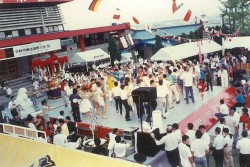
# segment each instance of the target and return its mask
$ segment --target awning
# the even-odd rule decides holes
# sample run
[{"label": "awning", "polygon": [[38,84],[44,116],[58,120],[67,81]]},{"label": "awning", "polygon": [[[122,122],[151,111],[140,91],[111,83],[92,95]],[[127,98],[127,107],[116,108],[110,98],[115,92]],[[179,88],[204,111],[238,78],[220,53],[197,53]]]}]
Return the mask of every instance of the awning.
[{"label": "awning", "polygon": [[[186,58],[200,54],[199,53],[199,51],[198,42],[189,42],[191,43],[186,43],[169,47],[163,48],[161,49],[156,53],[152,56],[151,60],[160,60],[164,61],[171,60],[178,60]],[[220,45],[213,41],[207,40],[203,40],[201,43],[201,52],[202,54],[214,52],[221,50],[222,48]]]},{"label": "awning", "polygon": [[224,41],[224,45],[223,43],[224,48],[229,49],[235,48],[238,47],[250,48],[250,36],[245,36],[247,37],[232,37],[230,41],[228,40]]},{"label": "awning", "polygon": [[99,48],[97,49],[90,50],[83,52],[78,52],[74,54],[72,58],[69,59],[69,63],[73,64],[74,63],[91,62],[92,62],[96,61],[110,58],[110,55],[101,49]]}]

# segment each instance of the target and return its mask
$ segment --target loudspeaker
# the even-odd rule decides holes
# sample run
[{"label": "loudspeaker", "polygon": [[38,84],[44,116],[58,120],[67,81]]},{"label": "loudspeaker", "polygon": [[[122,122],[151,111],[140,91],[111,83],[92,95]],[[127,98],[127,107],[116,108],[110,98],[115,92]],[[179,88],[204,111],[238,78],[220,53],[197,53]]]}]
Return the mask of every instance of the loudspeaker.
[{"label": "loudspeaker", "polygon": [[138,153],[142,153],[147,156],[153,157],[161,150],[161,146],[157,146],[155,143],[154,139],[151,137],[150,133],[137,132],[137,147]]},{"label": "loudspeaker", "polygon": [[157,99],[157,92],[155,87],[142,87],[138,88],[132,91],[132,95],[134,103],[135,102],[150,102]]}]

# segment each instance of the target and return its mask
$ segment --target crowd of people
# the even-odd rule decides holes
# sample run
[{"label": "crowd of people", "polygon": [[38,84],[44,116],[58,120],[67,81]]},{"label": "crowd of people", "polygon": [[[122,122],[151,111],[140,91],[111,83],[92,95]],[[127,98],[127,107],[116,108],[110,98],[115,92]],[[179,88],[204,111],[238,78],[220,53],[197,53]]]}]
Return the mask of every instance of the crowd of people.
[{"label": "crowd of people", "polygon": [[[63,77],[60,84],[61,88],[61,93],[65,107],[69,106],[73,116],[74,122],[70,121],[70,117],[66,117],[67,122],[64,122],[63,111],[60,120],[56,119],[52,122],[49,121],[49,108],[46,101],[42,101],[42,115],[46,123],[45,127],[41,126],[40,120],[35,120],[32,116],[28,116],[28,127],[45,131],[48,138],[47,142],[53,143],[59,145],[67,144],[67,138],[71,138],[73,142],[77,141],[75,123],[80,121],[83,116],[91,117],[93,113],[97,115],[101,115],[102,119],[107,119],[108,105],[112,105],[112,101],[115,101],[116,112],[122,115],[124,105],[125,113],[125,121],[131,121],[130,112],[135,110],[139,119],[146,114],[146,122],[152,122],[152,113],[157,107],[161,112],[162,118],[165,119],[169,116],[169,110],[173,109],[175,105],[182,103],[187,105],[191,102],[196,103],[194,95],[195,90],[199,90],[203,104],[206,91],[213,91],[213,86],[216,85],[228,88],[230,76],[232,78],[235,66],[233,56],[229,54],[224,58],[220,59],[216,53],[214,56],[206,57],[202,64],[195,60],[186,60],[162,62],[153,62],[149,60],[144,60],[137,63],[131,62],[127,64],[120,65],[116,62],[113,68],[110,66],[106,68],[99,67],[84,73],[80,73],[72,74],[68,72]],[[167,127],[167,135],[160,140],[156,140],[154,135],[152,135],[157,145],[165,144],[166,155],[172,167],[181,165],[186,167],[195,166],[209,167],[209,159],[211,152],[215,160],[216,167],[223,167],[221,166],[233,167],[232,156],[232,147],[240,149],[240,164],[250,164],[250,140],[246,138],[246,131],[241,132],[243,139],[237,142],[239,122],[249,121],[249,117],[247,108],[243,108],[243,116],[237,115],[236,107],[240,107],[245,106],[244,96],[239,91],[236,100],[236,105],[228,109],[223,99],[220,100],[221,107],[216,115],[223,126],[215,129],[216,136],[212,145],[210,147],[210,137],[206,131],[204,125],[200,125],[197,131],[193,131],[193,123],[187,125],[189,130],[186,134],[182,136],[177,124],[172,125]],[[104,152],[104,155],[112,155],[114,152],[118,158],[124,158],[126,149],[129,145],[121,142],[122,140],[120,136],[116,134],[117,128],[111,135],[108,149],[109,154],[101,148],[100,139],[94,140],[97,147],[94,152]],[[133,102],[132,91],[140,87],[155,87],[157,92],[157,99],[148,102],[138,103]],[[246,82],[244,90],[248,90],[248,82]],[[183,95],[184,102],[181,97]]]}]

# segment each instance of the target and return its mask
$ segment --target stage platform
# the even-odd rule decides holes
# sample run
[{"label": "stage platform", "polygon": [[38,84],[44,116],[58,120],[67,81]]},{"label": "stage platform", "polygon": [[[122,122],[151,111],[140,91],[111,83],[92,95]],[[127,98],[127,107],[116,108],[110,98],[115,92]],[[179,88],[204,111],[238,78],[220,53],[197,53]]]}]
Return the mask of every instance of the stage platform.
[{"label": "stage platform", "polygon": [[[183,96],[180,97],[181,101],[180,104],[175,104],[173,108],[169,110],[169,113],[166,119],[163,119],[163,124],[167,126],[169,124],[178,123],[182,121],[183,119],[187,117],[196,110],[204,105],[210,100],[224,91],[226,89],[218,86],[214,86],[214,90],[212,91],[207,91],[205,94],[205,102],[206,103],[202,104],[200,95],[197,89],[194,89],[195,103],[190,102],[189,104],[186,104],[186,101],[185,101]],[[107,119],[102,119],[101,115],[97,115],[97,122],[100,126],[112,128],[126,129],[130,127],[140,127],[140,121],[137,117],[136,111],[132,112],[130,112],[130,115],[132,120],[130,121],[125,121],[125,110],[123,107],[123,113],[121,116],[118,112],[117,114],[115,107],[114,102],[114,100],[111,106],[108,101],[107,103],[106,101],[107,107]],[[57,107],[63,104],[63,102],[62,98],[61,98],[53,100],[51,99],[48,100],[49,105],[55,107],[55,109],[52,109],[49,113],[50,117],[54,117],[58,118],[59,117],[59,113],[62,109],[65,113],[65,117],[67,116],[71,116],[72,120],[73,120],[69,107],[63,107],[65,106]],[[86,115],[81,115],[82,121],[83,123],[87,123],[88,124],[92,122],[87,118],[87,116]],[[41,101],[47,97],[41,97],[36,99],[37,104],[39,109],[41,106]],[[4,114],[6,111],[7,115],[11,117],[10,111],[6,108],[2,112],[4,117]],[[145,122],[146,118],[144,115],[143,119]],[[219,105],[219,101],[218,99],[218,103]]]}]

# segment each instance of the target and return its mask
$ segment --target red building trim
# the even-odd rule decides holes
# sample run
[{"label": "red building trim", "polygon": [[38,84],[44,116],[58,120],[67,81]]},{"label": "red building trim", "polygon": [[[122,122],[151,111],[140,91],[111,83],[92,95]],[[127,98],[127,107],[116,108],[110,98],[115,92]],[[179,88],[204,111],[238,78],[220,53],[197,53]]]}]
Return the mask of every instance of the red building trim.
[{"label": "red building trim", "polygon": [[0,40],[0,48],[6,47],[10,47],[18,45],[27,44],[31,43],[44,41],[49,40],[58,39],[76,36],[92,34],[97,33],[106,32],[123,30],[130,29],[130,24],[128,23],[118,24],[120,25],[110,26],[98,27],[94,28],[84,29],[69,31],[59,32],[47,34],[36,35],[32,36],[28,36],[15,38]]},{"label": "red building trim", "polygon": [[46,0],[39,2],[37,1],[39,0],[25,0],[27,1],[21,0],[1,0],[4,1],[0,4],[18,4],[23,3],[21,4],[34,3],[64,3],[74,1],[72,0]]}]

